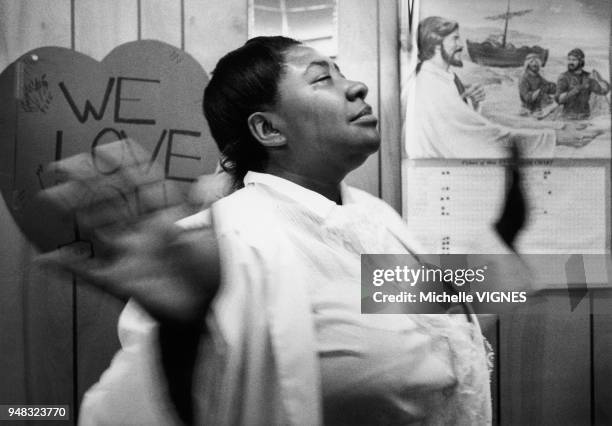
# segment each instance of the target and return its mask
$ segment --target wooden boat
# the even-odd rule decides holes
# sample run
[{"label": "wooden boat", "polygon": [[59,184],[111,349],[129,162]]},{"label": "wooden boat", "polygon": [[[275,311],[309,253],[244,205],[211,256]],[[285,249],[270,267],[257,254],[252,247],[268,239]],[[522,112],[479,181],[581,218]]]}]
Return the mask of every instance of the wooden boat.
[{"label": "wooden boat", "polygon": [[531,53],[538,54],[542,62],[542,66],[545,66],[550,51],[539,46],[531,46],[533,47],[523,46],[517,49],[513,44],[499,45],[489,41],[478,43],[467,40],[467,50],[473,62],[486,66],[497,67],[519,67],[523,66],[526,56]]},{"label": "wooden boat", "polygon": [[508,0],[507,11],[503,14],[487,17],[484,19],[493,20],[505,20],[503,35],[501,41],[498,41],[493,37],[483,42],[474,42],[467,39],[467,50],[473,62],[486,66],[499,67],[518,67],[522,66],[527,55],[533,53],[538,54],[542,62],[542,67],[546,64],[548,57],[549,51],[539,46],[524,46],[517,48],[512,43],[507,43],[508,23],[511,18],[521,16],[530,13],[532,9],[510,12],[510,0]]}]

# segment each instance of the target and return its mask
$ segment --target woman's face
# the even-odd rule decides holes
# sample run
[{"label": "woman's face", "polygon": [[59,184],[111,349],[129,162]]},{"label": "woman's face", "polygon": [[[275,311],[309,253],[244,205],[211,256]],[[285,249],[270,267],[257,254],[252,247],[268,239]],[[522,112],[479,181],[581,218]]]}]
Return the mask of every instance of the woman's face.
[{"label": "woman's face", "polygon": [[302,168],[325,167],[345,174],[357,167],[379,148],[380,136],[377,127],[377,120],[370,107],[364,100],[369,89],[363,83],[347,80],[333,61],[311,48],[303,46],[297,46],[286,52],[286,69],[278,85],[279,97],[273,109],[277,119],[276,127],[285,137],[287,141],[283,161],[293,163]]}]

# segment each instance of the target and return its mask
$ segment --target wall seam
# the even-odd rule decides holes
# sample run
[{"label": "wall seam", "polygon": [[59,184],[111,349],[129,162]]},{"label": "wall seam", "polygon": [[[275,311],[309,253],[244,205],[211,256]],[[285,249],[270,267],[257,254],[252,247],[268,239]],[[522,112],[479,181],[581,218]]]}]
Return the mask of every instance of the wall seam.
[{"label": "wall seam", "polygon": [[[71,283],[72,289],[71,293],[72,301],[72,355],[73,359],[72,365],[73,373],[72,371],[73,379],[72,383],[73,387],[72,394],[73,404],[73,418],[75,421],[75,425],[79,415],[78,392],[79,387],[78,372],[78,318],[76,277],[73,274]],[[76,0],[70,0],[70,42],[72,51],[76,50],[76,14],[75,10],[76,6]]]},{"label": "wall seam", "polygon": [[137,0],[137,40],[141,40],[142,38],[142,7],[141,0]]},{"label": "wall seam", "polygon": [[[378,88],[377,93],[378,113],[379,121],[379,133],[382,139],[383,116],[383,111],[381,99],[381,92],[382,88],[381,79],[381,51],[380,6],[380,0],[377,0],[376,7],[376,15],[377,55],[377,84]],[[384,200],[383,193],[383,177],[384,175],[382,166],[383,148],[384,141],[381,140],[381,144],[378,153],[378,197]]]},{"label": "wall seam", "polygon": [[180,46],[181,50],[185,51],[185,0],[180,0],[180,33],[181,31],[180,38]]}]

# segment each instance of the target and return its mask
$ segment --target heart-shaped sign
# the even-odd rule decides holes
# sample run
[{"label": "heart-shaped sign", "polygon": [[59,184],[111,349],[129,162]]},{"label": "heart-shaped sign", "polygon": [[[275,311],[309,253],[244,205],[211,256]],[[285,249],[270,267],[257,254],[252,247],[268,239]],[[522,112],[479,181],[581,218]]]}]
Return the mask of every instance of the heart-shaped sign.
[{"label": "heart-shaped sign", "polygon": [[[55,183],[51,174],[44,172],[48,163],[84,152],[92,152],[95,147],[120,139],[132,138],[151,153],[151,160],[163,165],[166,178],[180,182],[191,182],[199,175],[214,172],[219,155],[202,113],[203,91],[209,80],[201,65],[185,52],[162,42],[146,40],[129,43],[116,47],[101,63],[81,53],[58,47],[45,47],[28,52],[4,70],[0,76],[0,186],[4,198],[15,220],[27,237],[41,250],[46,251],[80,240],[79,232],[69,220],[61,220],[51,211],[46,211],[36,200],[36,194]],[[100,174],[113,171],[99,169]]]}]

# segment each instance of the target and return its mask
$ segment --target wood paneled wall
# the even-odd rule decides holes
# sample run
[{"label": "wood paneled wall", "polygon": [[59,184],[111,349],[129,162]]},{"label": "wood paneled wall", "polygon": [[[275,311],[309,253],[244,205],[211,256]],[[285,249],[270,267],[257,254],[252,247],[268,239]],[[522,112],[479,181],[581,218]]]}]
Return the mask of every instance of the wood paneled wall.
[{"label": "wood paneled wall", "polygon": [[[118,347],[115,324],[123,304],[97,291],[75,283],[70,275],[52,275],[30,265],[36,253],[12,219],[4,200],[0,200],[0,386],[0,403],[71,404],[74,411],[85,390],[96,381]],[[101,61],[115,46],[138,39],[156,39],[182,48],[199,61],[208,74],[223,54],[243,44],[247,38],[247,0],[0,0],[0,71],[30,49],[50,45],[72,48]],[[365,82],[370,88],[368,100],[379,114],[384,141],[382,150],[349,176],[350,183],[383,198],[400,210],[399,91],[397,40],[397,3],[389,0],[339,0],[339,53],[337,60],[346,75]]]},{"label": "wood paneled wall", "polygon": [[499,365],[499,379],[501,384],[499,396],[499,414],[502,424],[531,425],[582,425],[591,423],[591,355],[590,308],[588,299],[572,310],[567,292],[552,292],[541,296],[541,300],[534,306],[500,317],[500,339]]},{"label": "wood paneled wall", "polygon": [[[34,251],[14,223],[5,205],[1,202],[0,213],[2,234],[0,250],[1,265],[0,308],[2,322],[0,328],[1,372],[11,378],[0,385],[0,399],[5,403],[21,403],[38,401],[42,403],[73,404],[73,326],[72,289],[70,285],[49,280],[33,272],[30,264]],[[71,19],[70,4],[68,0],[58,1],[44,0],[28,6],[25,2],[4,1],[0,2],[1,35],[0,40],[0,67],[4,68],[28,50],[44,45],[71,46]]]}]

